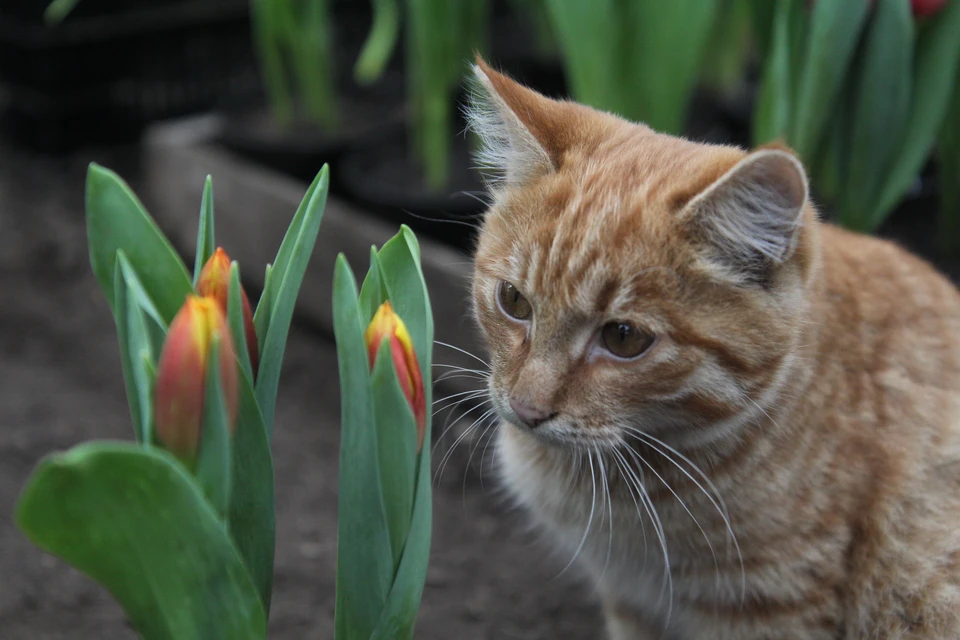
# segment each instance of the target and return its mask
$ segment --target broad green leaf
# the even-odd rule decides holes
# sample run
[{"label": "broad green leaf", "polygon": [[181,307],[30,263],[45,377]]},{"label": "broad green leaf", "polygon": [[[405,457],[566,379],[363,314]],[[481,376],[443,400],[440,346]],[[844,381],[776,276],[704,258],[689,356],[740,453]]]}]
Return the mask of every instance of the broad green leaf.
[{"label": "broad green leaf", "polygon": [[115,314],[114,264],[118,249],[124,251],[149,297],[153,302],[165,323],[169,323],[183,304],[186,295],[193,290],[185,265],[131,190],[115,173],[92,162],[87,173],[86,200],[86,215],[91,268]]},{"label": "broad green leaf", "polygon": [[384,509],[393,552],[393,569],[397,568],[405,545],[412,515],[417,455],[417,428],[413,413],[398,380],[390,349],[388,338],[384,338],[377,355],[371,380],[374,418],[377,432],[378,453],[382,485]]},{"label": "broad green leaf", "polygon": [[195,473],[197,480],[217,514],[222,516],[226,513],[231,493],[231,464],[232,458],[229,428],[229,417],[220,377],[219,356],[222,346],[222,338],[215,335],[208,350],[208,365],[204,383],[203,417]]},{"label": "broad green leaf", "polygon": [[161,329],[164,336],[169,322],[165,320],[142,284],[132,264],[123,250],[118,248],[116,260],[121,269],[130,294],[134,296],[137,304],[150,320]]},{"label": "broad green leaf", "polygon": [[[599,109],[622,113],[619,68],[615,62],[620,60],[620,37],[617,32],[611,33],[611,27],[618,24],[618,3],[613,0],[546,0],[545,5],[564,60],[564,69],[573,97],[579,101]],[[630,105],[642,109],[645,105]]]},{"label": "broad green leaf", "polygon": [[772,7],[776,4],[776,11],[773,17],[773,34],[768,47],[761,86],[753,121],[753,140],[756,145],[766,143],[787,136],[790,119],[792,77],[789,22],[791,17],[791,0],[762,0],[762,4]]},{"label": "broad green leaf", "polygon": [[242,288],[237,261],[232,261],[230,269],[228,291],[227,319],[235,346],[240,367],[251,380],[255,379],[249,351],[247,347],[246,332],[242,309]]},{"label": "broad green leaf", "polygon": [[395,48],[400,30],[400,12],[397,0],[373,0],[373,23],[369,34],[364,44],[354,68],[354,77],[359,84],[371,84],[380,77]]},{"label": "broad green leaf", "polygon": [[296,214],[302,222],[298,233],[287,253],[287,238],[283,242],[270,281],[279,285],[270,295],[272,310],[264,341],[260,345],[260,358],[255,386],[258,401],[269,440],[272,435],[276,396],[286,342],[298,295],[317,237],[327,196],[329,182],[327,166],[325,164],[308,194],[309,198],[302,207],[304,215]]},{"label": "broad green leaf", "polygon": [[216,247],[214,221],[214,210],[212,178],[208,175],[205,182],[202,199],[197,239],[193,281],[193,286],[196,287],[202,268],[215,251]]},{"label": "broad green leaf", "polygon": [[424,371],[424,382],[427,387],[429,368],[424,365],[432,361],[433,335],[434,329],[432,311],[419,261],[419,246],[414,234],[406,225],[402,225],[400,232],[383,245],[377,256],[387,296],[396,312],[404,322],[411,335],[419,363]]},{"label": "broad green leaf", "polygon": [[[701,72],[706,49],[719,8],[719,0],[672,0],[668,2],[632,2],[623,4],[610,25],[627,25],[627,31],[622,33],[625,51],[606,63],[614,63],[619,59],[630,62],[616,84],[617,91],[624,92],[636,86],[642,93],[634,92],[620,105],[627,117],[642,120],[657,131],[680,135],[686,122],[687,108],[694,86]],[[633,109],[625,111],[634,104],[642,105],[643,111]]]},{"label": "broad green leaf", "polygon": [[377,251],[375,247],[371,247],[370,256],[370,267],[361,287],[359,298],[359,309],[361,318],[364,323],[369,324],[377,310],[384,301],[386,294],[383,288]]},{"label": "broad green leaf", "polygon": [[761,59],[768,59],[775,35],[775,14],[782,3],[777,0],[749,0],[748,4],[750,11],[750,16],[753,23],[753,32],[757,45],[759,55]]},{"label": "broad green leaf", "polygon": [[98,442],[81,445],[71,450],[44,458],[29,478],[16,509],[16,523],[35,545],[60,557],[101,584],[114,596],[143,640],[209,640],[216,637],[237,640],[264,640],[266,632],[266,617],[248,573],[217,516],[183,466],[170,455],[158,449],[144,449],[129,443]]},{"label": "broad green leaf", "polygon": [[803,160],[808,163],[812,161],[822,138],[827,119],[833,112],[840,90],[847,78],[847,72],[868,13],[869,2],[838,0],[820,0],[813,6],[805,59],[795,104],[796,108],[790,142]]},{"label": "broad green leaf", "polygon": [[232,440],[233,460],[232,470],[233,485],[228,520],[230,534],[247,568],[260,596],[266,613],[270,611],[275,547],[275,510],[274,473],[269,443],[252,384],[245,372],[241,370],[239,376],[239,401],[238,424]]},{"label": "broad green leaf", "polygon": [[417,467],[417,481],[413,515],[406,546],[382,615],[370,640],[412,640],[428,568],[432,533],[431,430],[427,428]]},{"label": "broad green leaf", "polygon": [[[816,187],[817,195],[832,206],[839,206],[839,195],[844,189],[847,168],[850,125],[849,121],[852,116],[848,108],[839,108],[827,127],[827,134],[818,153],[818,158],[811,170],[811,180]],[[840,105],[850,105],[847,95],[853,92],[848,87],[841,92]],[[850,213],[842,209],[836,211],[843,225],[845,218],[849,218]]]},{"label": "broad green leaf", "polygon": [[[124,280],[119,260],[115,264],[115,274],[114,281],[117,310],[115,317],[121,360],[122,370],[127,398],[136,437],[139,442],[150,442],[149,432],[146,427],[149,423],[147,417],[150,411],[149,405],[145,404],[141,395],[135,372],[136,366],[135,360],[138,356],[139,352],[137,341],[133,340],[129,330],[130,322],[129,314],[131,306],[128,302],[128,288]],[[131,340],[136,344],[131,350]]]},{"label": "broad green leaf", "polygon": [[855,89],[849,126],[849,153],[843,185],[839,192],[843,201],[840,208],[847,212],[859,208],[865,220],[869,221],[875,217],[870,214],[871,204],[884,181],[884,174],[899,146],[910,103],[912,79],[914,39],[914,21],[909,5],[901,0],[876,0],[872,18],[865,33],[865,45],[859,66],[859,77],[855,78]]},{"label": "broad green leaf", "polygon": [[394,574],[392,554],[386,521],[377,454],[377,433],[374,416],[368,359],[363,335],[364,329],[358,310],[358,295],[354,277],[346,260],[341,253],[336,262],[333,291],[333,312],[341,391],[341,437],[339,471],[337,573],[335,623],[335,637],[339,640],[367,640],[380,616]]},{"label": "broad green leaf", "polygon": [[928,158],[944,119],[949,102],[960,61],[960,2],[954,1],[949,3],[922,28],[918,36],[915,57],[913,96],[906,124],[903,130],[902,141],[894,163],[889,169],[874,208],[875,224],[879,225],[909,188]]}]

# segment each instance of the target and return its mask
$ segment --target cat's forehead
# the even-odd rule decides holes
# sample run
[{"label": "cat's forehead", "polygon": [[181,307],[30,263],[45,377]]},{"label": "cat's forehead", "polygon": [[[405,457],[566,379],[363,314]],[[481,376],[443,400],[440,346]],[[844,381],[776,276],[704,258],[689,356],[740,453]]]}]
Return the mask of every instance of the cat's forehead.
[{"label": "cat's forehead", "polygon": [[487,233],[501,235],[496,249],[485,256],[500,278],[511,282],[540,303],[587,315],[625,312],[662,279],[654,272],[674,269],[676,248],[671,246],[672,222],[662,204],[651,198],[635,183],[597,179],[596,174],[584,173],[579,176],[559,175],[536,190],[515,198],[506,211],[493,214],[501,219],[487,226]]}]

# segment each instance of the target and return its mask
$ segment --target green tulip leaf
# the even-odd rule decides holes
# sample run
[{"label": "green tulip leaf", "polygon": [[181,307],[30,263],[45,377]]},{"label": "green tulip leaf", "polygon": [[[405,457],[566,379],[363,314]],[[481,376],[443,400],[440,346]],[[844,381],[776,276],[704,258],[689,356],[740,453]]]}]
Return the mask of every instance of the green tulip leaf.
[{"label": "green tulip leaf", "polygon": [[889,169],[874,207],[875,225],[879,225],[909,188],[929,157],[946,114],[960,61],[960,2],[955,1],[949,3],[922,28],[917,38],[914,60],[914,74],[913,97],[901,138],[902,143],[892,165]]},{"label": "green tulip leaf", "polygon": [[[276,290],[270,292],[268,298],[272,306],[269,323],[264,340],[260,345],[260,358],[255,386],[258,401],[269,441],[272,435],[276,397],[284,352],[297,297],[317,238],[328,191],[329,180],[328,167],[324,165],[304,199],[284,240],[281,245],[269,283]],[[295,239],[288,246],[288,237],[299,219],[300,223]]]},{"label": "green tulip leaf", "polygon": [[818,1],[813,8],[806,49],[805,62],[801,73],[790,141],[802,159],[808,163],[812,162],[822,138],[828,118],[834,111],[837,98],[844,83],[864,24],[868,14],[869,2]]},{"label": "green tulip leaf", "polygon": [[413,507],[417,453],[417,429],[413,412],[401,388],[393,362],[389,339],[385,337],[378,351],[371,379],[374,419],[376,425],[378,450],[384,507],[393,553],[393,569],[397,569],[407,538]]},{"label": "green tulip leaf", "polygon": [[260,595],[264,610],[269,613],[271,603],[275,542],[275,502],[274,473],[270,447],[251,380],[241,369],[239,375],[239,402],[238,421],[232,442],[233,459],[232,472],[232,491],[228,516],[228,527],[232,538]]},{"label": "green tulip leaf", "polygon": [[[272,297],[274,286],[271,285],[274,270],[273,265],[268,263],[265,268],[264,275],[263,286],[259,300],[254,315],[254,326],[256,331],[258,346],[263,344],[269,327],[269,311],[273,306],[273,302]],[[261,313],[261,309],[267,310]]]},{"label": "green tulip leaf", "polygon": [[865,43],[855,90],[849,137],[848,159],[842,188],[838,190],[841,197],[840,211],[847,212],[862,211],[858,216],[870,221],[870,204],[883,183],[884,173],[893,160],[901,139],[910,104],[914,41],[914,21],[909,5],[901,0],[878,0],[875,5],[874,14],[865,35]]},{"label": "green tulip leaf", "polygon": [[325,165],[308,188],[299,205],[284,236],[272,266],[268,269],[270,277],[265,279],[264,288],[254,314],[254,321],[257,326],[259,335],[261,323],[264,325],[262,343],[266,335],[266,331],[277,297],[276,292],[280,287],[290,263],[307,216],[309,207],[314,195],[318,188],[325,189],[328,182],[328,171]]},{"label": "green tulip leaf", "polygon": [[359,298],[359,310],[362,321],[369,323],[387,296],[380,274],[381,269],[376,248],[371,246],[370,257],[370,267],[361,287]]},{"label": "green tulip leaf", "polygon": [[419,462],[416,495],[410,530],[399,567],[382,614],[370,640],[412,640],[429,563],[432,529],[432,496],[430,450],[430,433],[428,429],[424,442]]},{"label": "green tulip leaf", "polygon": [[212,178],[208,175],[205,181],[202,198],[196,246],[193,286],[196,287],[201,272],[203,267],[216,250],[214,222],[214,211]]},{"label": "green tulip leaf", "polygon": [[203,417],[195,471],[197,480],[217,514],[222,516],[226,513],[231,493],[231,437],[229,431],[229,416],[222,385],[219,362],[223,338],[215,335],[208,350],[207,359],[208,364],[204,384]]},{"label": "green tulip leaf", "polygon": [[116,309],[115,318],[119,342],[122,368],[131,415],[138,441],[149,444],[152,440],[154,369],[153,365],[160,352],[165,329],[157,326],[153,319],[147,317],[141,304],[149,303],[123,251],[119,249],[115,266],[114,278]]},{"label": "green tulip leaf", "polygon": [[248,349],[246,337],[246,327],[243,319],[242,304],[242,288],[238,263],[233,261],[230,268],[228,290],[227,318],[240,366],[249,379],[255,379],[255,373],[252,369],[251,357]]},{"label": "green tulip leaf", "polygon": [[792,88],[789,21],[792,13],[789,0],[774,2],[770,0],[754,3],[776,8],[773,18],[773,34],[768,47],[761,86],[753,122],[753,139],[755,144],[767,143],[787,135],[789,125]]},{"label": "green tulip leaf", "polygon": [[86,217],[91,266],[112,310],[116,314],[114,277],[115,271],[114,264],[118,250],[123,250],[135,271],[145,291],[157,309],[164,323],[169,323],[183,305],[186,295],[192,291],[191,280],[181,259],[131,190],[115,173],[92,162],[87,173],[86,200]]},{"label": "green tulip leaf", "polygon": [[264,640],[266,633],[266,617],[250,577],[217,516],[183,466],[168,453],[125,443],[98,442],[81,445],[67,452],[45,457],[29,478],[16,509],[16,523],[35,545],[60,557],[104,586],[116,599],[143,640],[209,640],[216,637],[237,640]]},{"label": "green tulip leaf", "polygon": [[368,640],[381,614],[394,574],[394,567],[381,487],[377,450],[378,445],[367,351],[363,335],[365,329],[359,313],[356,281],[342,253],[336,261],[333,291],[333,312],[341,391],[341,426],[335,626],[335,637],[339,640]]}]

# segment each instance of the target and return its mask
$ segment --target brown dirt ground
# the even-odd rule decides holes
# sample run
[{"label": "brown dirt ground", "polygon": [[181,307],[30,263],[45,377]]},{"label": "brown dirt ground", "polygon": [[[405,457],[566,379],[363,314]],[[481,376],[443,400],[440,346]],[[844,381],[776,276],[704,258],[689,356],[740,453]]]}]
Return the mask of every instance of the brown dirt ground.
[{"label": "brown dirt ground", "polygon": [[[112,319],[88,267],[82,211],[83,174],[87,158],[62,163],[0,151],[0,553],[0,636],[8,639],[55,640],[73,638],[125,639],[134,637],[120,609],[99,586],[58,560],[32,547],[13,525],[11,517],[16,498],[32,468],[41,456],[90,439],[131,438]],[[565,563],[549,554],[494,491],[488,455],[484,490],[479,483],[477,457],[468,465],[468,447],[461,444],[436,488],[433,553],[417,634],[419,639],[583,639],[600,637],[598,611],[589,591],[569,575],[553,579]],[[292,331],[282,377],[274,444],[278,518],[275,587],[269,637],[275,639],[332,638],[339,423],[339,396],[333,344],[301,326]],[[129,176],[136,166],[114,159],[109,164]],[[442,443],[433,460],[438,463],[444,448]]]}]

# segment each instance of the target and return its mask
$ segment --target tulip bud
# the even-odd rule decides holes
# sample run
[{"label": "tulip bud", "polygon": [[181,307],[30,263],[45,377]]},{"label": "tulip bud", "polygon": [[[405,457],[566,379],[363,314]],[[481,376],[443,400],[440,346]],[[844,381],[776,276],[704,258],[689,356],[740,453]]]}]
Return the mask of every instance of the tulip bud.
[{"label": "tulip bud", "polygon": [[914,16],[918,18],[929,16],[939,11],[947,4],[947,0],[911,0],[911,8]]},{"label": "tulip bud", "polygon": [[426,421],[425,397],[421,372],[409,333],[401,319],[394,311],[390,302],[386,301],[380,306],[367,329],[364,336],[367,347],[370,367],[374,367],[379,348],[385,338],[389,340],[390,353],[400,385],[415,417],[418,438],[417,451],[421,449],[425,435]]},{"label": "tulip bud", "polygon": [[[208,296],[214,298],[220,306],[224,316],[227,312],[231,260],[224,250],[219,246],[203,267],[197,282],[197,293],[201,296]],[[255,377],[258,369],[258,346],[256,330],[250,303],[246,294],[241,286],[240,292],[242,313],[247,347],[253,372]]]},{"label": "tulip bud", "polygon": [[155,392],[155,421],[157,438],[164,447],[186,462],[193,464],[199,445],[204,413],[204,403],[209,351],[215,334],[220,336],[219,364],[222,392],[227,406],[229,431],[234,432],[238,407],[238,378],[235,348],[224,315],[216,301],[211,297],[201,298],[190,295],[170,324],[158,365]]}]

